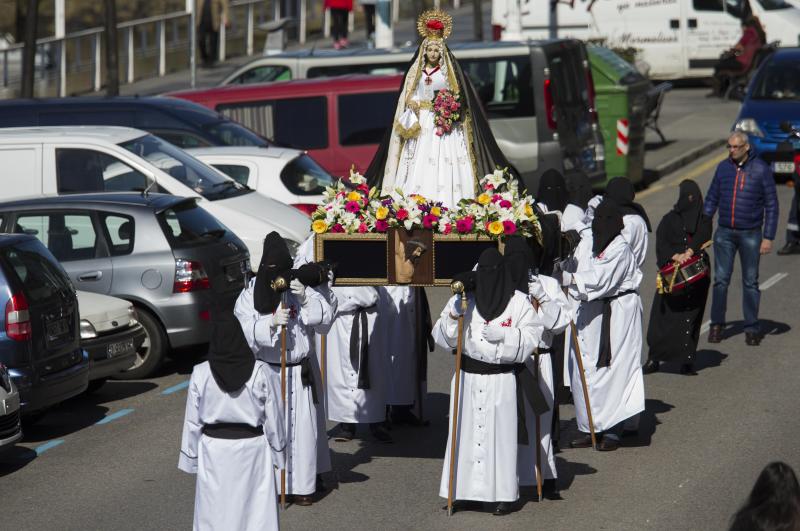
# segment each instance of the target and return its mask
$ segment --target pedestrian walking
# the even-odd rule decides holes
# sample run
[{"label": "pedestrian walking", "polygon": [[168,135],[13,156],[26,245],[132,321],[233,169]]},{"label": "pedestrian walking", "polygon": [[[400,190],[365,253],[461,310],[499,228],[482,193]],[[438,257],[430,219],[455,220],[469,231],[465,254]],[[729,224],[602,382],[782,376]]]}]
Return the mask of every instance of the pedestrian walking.
[{"label": "pedestrian walking", "polygon": [[201,0],[200,13],[198,19],[198,37],[200,54],[204,66],[208,67],[212,66],[218,60],[219,34],[221,24],[229,28],[228,0]]},{"label": "pedestrian walking", "polygon": [[375,36],[375,26],[376,6],[377,0],[359,0],[359,3],[362,7],[364,13],[366,28],[366,38],[369,46],[374,48]]},{"label": "pedestrian walking", "polygon": [[745,504],[734,516],[730,531],[775,531],[779,530],[794,531],[800,530],[800,485],[794,472],[790,466],[782,462],[774,462],[767,465],[760,474]]},{"label": "pedestrian walking", "polygon": [[230,309],[216,309],[212,314],[212,331],[207,361],[194,366],[189,383],[178,469],[197,475],[193,529],[210,531],[226,529],[249,530],[278,530],[279,524],[274,468],[284,467],[285,432],[279,385],[269,375],[270,370],[266,363],[255,359],[246,341],[240,324]]},{"label": "pedestrian walking", "polygon": [[[450,487],[450,470],[451,454],[455,457],[455,480],[452,486],[455,500],[485,502],[496,515],[508,514],[519,495],[517,470],[518,442],[524,426],[524,410],[518,407],[522,389],[517,387],[517,374],[526,369],[524,363],[539,343],[541,334],[534,310],[528,297],[515,289],[498,249],[488,249],[481,254],[475,276],[475,291],[467,294],[467,307],[462,317],[460,295],[452,296],[434,326],[433,335],[436,343],[449,351],[456,348],[459,337],[459,320],[463,318],[463,352],[460,377],[461,385],[457,403],[454,393],[456,374],[451,385],[450,416],[457,420],[457,433],[450,427],[439,493],[442,498],[448,498]],[[453,415],[454,407],[458,402],[458,415]],[[533,431],[533,427],[526,427],[528,437]],[[455,437],[455,454],[450,452]]]},{"label": "pedestrian walking", "polygon": [[[706,275],[680,289],[670,289],[669,283],[675,281],[676,276],[669,278],[661,277],[662,288],[656,292],[651,311],[647,338],[649,349],[648,359],[643,367],[643,372],[647,374],[659,371],[660,361],[681,361],[681,373],[693,374],[693,364],[710,284],[710,277]],[[699,186],[693,180],[685,180],[680,183],[678,200],[671,211],[666,214],[659,224],[656,233],[656,254],[658,267],[662,268],[670,264],[677,268],[691,259],[699,260],[700,267],[707,267],[709,262],[705,249],[712,241],[712,220],[703,213],[703,200]],[[697,268],[697,272],[702,276],[702,269]]]},{"label": "pedestrian walking", "polygon": [[758,346],[762,338],[758,318],[760,295],[758,281],[760,256],[771,252],[777,229],[779,209],[773,173],[770,166],[752,153],[746,134],[737,131],[730,135],[727,145],[729,157],[719,163],[706,196],[703,212],[711,219],[719,209],[717,228],[713,238],[714,259],[714,274],[711,313],[711,324],[708,337],[710,343],[721,342],[726,319],[727,292],[733,269],[735,254],[739,253],[742,269],[744,328],[747,345]]},{"label": "pedestrian walking", "polygon": [[265,238],[262,258],[257,275],[242,292],[236,302],[234,313],[241,323],[247,342],[255,356],[268,364],[268,373],[273,382],[280,383],[282,378],[281,361],[285,353],[286,375],[285,404],[284,408],[287,437],[287,450],[285,472],[286,494],[292,495],[295,505],[311,506],[312,496],[318,489],[319,480],[318,475],[331,469],[330,456],[325,429],[324,410],[318,397],[323,396],[317,378],[313,332],[327,333],[336,309],[335,297],[328,298],[315,289],[308,288],[295,278],[289,285],[291,291],[282,293],[275,288],[274,281],[279,277],[287,280],[293,263],[284,240],[274,231]]},{"label": "pedestrian walking", "polygon": [[793,181],[793,196],[789,211],[786,233],[786,243],[782,248],[777,251],[777,255],[783,255],[800,254],[800,174],[798,174],[800,168],[796,168],[796,170],[792,177]]},{"label": "pedestrian walking", "polygon": [[353,8],[353,0],[324,0],[324,7],[330,11],[332,27],[331,31],[333,42],[333,47],[338,50],[349,46],[348,35],[348,22],[349,14]]}]

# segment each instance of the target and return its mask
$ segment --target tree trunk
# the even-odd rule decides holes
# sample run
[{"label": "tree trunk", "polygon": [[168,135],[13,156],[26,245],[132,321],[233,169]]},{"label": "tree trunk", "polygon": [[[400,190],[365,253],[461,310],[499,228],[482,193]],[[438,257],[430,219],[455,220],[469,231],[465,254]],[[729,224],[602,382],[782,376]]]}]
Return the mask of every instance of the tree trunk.
[{"label": "tree trunk", "polygon": [[117,21],[115,0],[104,0],[105,6],[105,25],[106,45],[105,50],[106,82],[106,92],[107,96],[119,96],[119,54],[117,34]]},{"label": "tree trunk", "polygon": [[483,41],[483,29],[482,6],[482,0],[473,0],[473,19],[474,37],[476,41]]},{"label": "tree trunk", "polygon": [[33,90],[35,67],[36,45],[38,14],[38,0],[28,0],[25,18],[25,35],[23,52],[21,94],[21,98],[33,98]]}]

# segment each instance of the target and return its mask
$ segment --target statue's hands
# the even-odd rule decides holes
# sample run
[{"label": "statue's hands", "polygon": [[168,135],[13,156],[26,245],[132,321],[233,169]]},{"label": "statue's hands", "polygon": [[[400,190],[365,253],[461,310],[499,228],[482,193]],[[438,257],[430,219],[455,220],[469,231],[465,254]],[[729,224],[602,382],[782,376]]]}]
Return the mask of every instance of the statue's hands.
[{"label": "statue's hands", "polygon": [[418,101],[410,99],[406,102],[406,106],[412,110],[415,114],[418,114],[420,109],[420,105]]}]

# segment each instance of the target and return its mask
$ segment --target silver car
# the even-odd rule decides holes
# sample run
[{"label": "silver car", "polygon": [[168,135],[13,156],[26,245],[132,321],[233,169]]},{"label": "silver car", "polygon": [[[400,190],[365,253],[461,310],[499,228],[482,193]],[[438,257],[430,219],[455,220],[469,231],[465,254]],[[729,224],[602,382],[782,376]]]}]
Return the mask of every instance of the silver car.
[{"label": "silver car", "polygon": [[19,394],[10,377],[7,367],[0,361],[0,452],[11,447],[17,441],[22,438],[22,434],[20,420],[20,399]]},{"label": "silver car", "polygon": [[162,194],[127,193],[101,193],[36,198],[0,204],[3,231],[31,234],[37,237],[59,261],[77,289],[114,296],[133,302],[137,320],[145,328],[146,336],[133,366],[121,374],[130,379],[148,377],[158,369],[169,349],[206,343],[209,338],[210,309],[215,304],[232,304],[243,288],[250,270],[249,254],[243,242],[208,212],[196,205],[196,199]]}]

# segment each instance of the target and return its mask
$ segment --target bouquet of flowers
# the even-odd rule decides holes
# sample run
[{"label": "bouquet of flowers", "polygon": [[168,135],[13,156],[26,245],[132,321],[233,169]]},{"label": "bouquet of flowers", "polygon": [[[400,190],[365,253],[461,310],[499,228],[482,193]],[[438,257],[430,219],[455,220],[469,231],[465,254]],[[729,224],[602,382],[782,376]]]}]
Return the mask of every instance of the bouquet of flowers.
[{"label": "bouquet of flowers", "polygon": [[351,234],[373,232],[376,228],[375,212],[370,208],[370,199],[376,195],[377,191],[374,187],[370,189],[362,175],[351,168],[350,175],[339,180],[334,187],[327,187],[324,193],[324,201],[312,215],[312,230],[318,234],[329,232]]},{"label": "bouquet of flowers", "polygon": [[461,120],[461,96],[459,92],[452,92],[447,89],[438,90],[432,102],[434,115],[434,124],[436,128],[435,135],[442,136],[451,132],[455,124]]},{"label": "bouquet of flowers", "polygon": [[449,209],[440,202],[433,202],[418,194],[406,195],[399,189],[392,193],[372,202],[376,218],[375,227],[377,232],[385,232],[391,227],[403,227],[407,230],[422,228],[448,233],[453,229],[449,219]]}]

